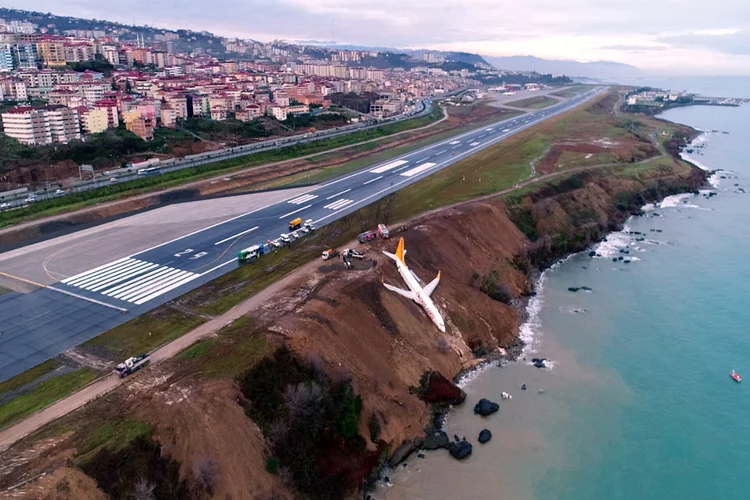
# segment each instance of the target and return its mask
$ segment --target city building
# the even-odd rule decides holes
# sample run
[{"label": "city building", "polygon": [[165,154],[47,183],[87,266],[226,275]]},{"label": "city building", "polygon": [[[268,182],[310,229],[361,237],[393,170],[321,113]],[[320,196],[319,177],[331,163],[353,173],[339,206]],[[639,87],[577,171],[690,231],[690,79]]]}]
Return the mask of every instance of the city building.
[{"label": "city building", "polygon": [[148,113],[143,113],[142,110],[137,109],[123,114],[123,119],[126,125],[126,129],[139,137],[145,141],[151,141],[154,136],[154,129],[156,125],[156,117]]},{"label": "city building", "polygon": [[7,136],[15,139],[24,144],[37,145],[50,144],[55,142],[67,143],[74,139],[81,139],[79,118],[77,111],[64,106],[51,105],[44,108],[36,109],[29,107],[17,107],[2,113],[3,130]]},{"label": "city building", "polygon": [[79,107],[78,111],[81,123],[81,127],[84,133],[91,134],[100,133],[105,131],[110,127],[109,122],[108,110],[106,108],[98,107],[91,108],[85,107]]},{"label": "city building", "polygon": [[9,72],[14,69],[14,65],[12,51],[10,44],[4,46],[0,46],[0,72]]}]

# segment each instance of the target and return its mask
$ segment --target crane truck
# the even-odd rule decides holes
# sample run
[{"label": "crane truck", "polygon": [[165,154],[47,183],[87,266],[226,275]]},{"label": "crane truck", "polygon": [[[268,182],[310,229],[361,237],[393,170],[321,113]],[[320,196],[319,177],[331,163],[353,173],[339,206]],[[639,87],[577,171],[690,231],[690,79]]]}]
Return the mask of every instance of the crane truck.
[{"label": "crane truck", "polygon": [[138,356],[129,358],[122,363],[118,364],[115,370],[119,377],[123,378],[135,372],[148,365],[150,362],[149,356],[146,354]]}]

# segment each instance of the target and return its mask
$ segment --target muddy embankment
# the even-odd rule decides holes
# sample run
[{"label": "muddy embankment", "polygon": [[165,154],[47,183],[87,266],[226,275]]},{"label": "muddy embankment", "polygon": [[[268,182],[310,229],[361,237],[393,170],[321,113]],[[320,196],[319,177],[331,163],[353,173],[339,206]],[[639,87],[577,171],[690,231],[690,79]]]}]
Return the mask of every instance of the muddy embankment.
[{"label": "muddy embankment", "polygon": [[[404,286],[393,264],[379,251],[395,249],[396,239],[377,241],[367,247],[368,262],[358,262],[354,270],[345,270],[339,261],[317,262],[292,285],[252,313],[248,328],[232,334],[242,339],[267,338],[269,348],[257,356],[268,356],[273,345],[286,345],[295,358],[326,374],[311,376],[318,386],[339,388],[344,380],[362,400],[347,399],[356,417],[347,432],[352,438],[345,442],[338,438],[328,441],[308,468],[343,485],[353,497],[379,460],[406,457],[404,443],[422,438],[431,423],[431,408],[418,388],[425,373],[433,370],[450,379],[505,347],[517,346],[518,331],[524,315],[524,295],[530,294],[537,271],[569,253],[580,251],[621,225],[645,203],[676,193],[697,189],[706,183],[706,172],[676,163],[669,167],[619,174],[615,171],[589,171],[538,187],[523,195],[473,202],[424,215],[408,222],[408,229],[393,234],[405,238],[408,265],[426,285],[441,270],[441,281],[433,296],[446,321],[446,333],[440,333],[418,305],[382,287],[382,281]],[[179,477],[189,482],[196,465],[210,457],[218,471],[212,498],[300,498],[301,483],[283,460],[275,473],[270,460],[280,454],[279,441],[295,448],[305,435],[289,437],[290,428],[276,425],[291,421],[282,404],[290,396],[272,375],[276,372],[303,382],[310,375],[287,361],[276,364],[268,357],[256,369],[254,378],[243,375],[238,380],[197,377],[195,366],[177,360],[159,365],[136,378],[123,390],[107,395],[107,405],[95,407],[104,414],[91,421],[90,435],[98,425],[123,419],[117,408],[128,407],[128,414],[149,424],[160,444],[161,455],[179,462]],[[260,379],[270,373],[263,382],[282,399],[270,408],[272,392],[261,387],[249,388],[264,397],[246,399],[248,384]],[[44,471],[71,464],[58,449],[53,457],[44,460]],[[71,454],[70,447],[86,449],[85,434],[61,445]],[[34,475],[32,470],[5,480],[9,485]],[[456,398],[450,386],[438,384],[446,396]],[[247,415],[265,415],[266,420],[253,421]],[[341,413],[330,421],[341,425]],[[237,350],[227,343],[228,355]]]},{"label": "muddy embankment", "polygon": [[[402,281],[391,262],[378,251],[395,247],[396,241],[380,241],[367,250],[377,265],[363,271],[345,271],[324,265],[289,295],[303,298],[291,312],[273,323],[266,331],[270,335],[282,337],[285,344],[302,359],[321,358],[330,371],[351,378],[353,386],[363,399],[359,433],[368,440],[368,448],[393,451],[407,440],[420,438],[430,424],[430,408],[415,391],[426,371],[435,370],[449,379],[480,362],[482,357],[517,343],[518,331],[524,315],[523,296],[532,293],[532,284],[538,270],[571,253],[580,251],[622,226],[628,217],[639,212],[642,205],[671,194],[698,189],[706,183],[706,172],[677,164],[628,176],[602,172],[585,172],[542,187],[525,196],[470,203],[411,220],[406,231],[394,235],[405,237],[408,265],[426,285],[441,270],[441,281],[433,297],[446,319],[447,333],[441,334],[418,305],[383,288],[381,280],[402,286]],[[379,422],[378,444],[369,439],[368,427],[373,418]]]}]

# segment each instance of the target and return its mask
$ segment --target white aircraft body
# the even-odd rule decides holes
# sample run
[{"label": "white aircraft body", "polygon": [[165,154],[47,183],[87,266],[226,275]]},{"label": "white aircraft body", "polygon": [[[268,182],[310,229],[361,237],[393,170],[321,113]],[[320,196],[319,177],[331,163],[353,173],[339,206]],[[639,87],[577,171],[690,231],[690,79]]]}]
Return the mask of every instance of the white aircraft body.
[{"label": "white aircraft body", "polygon": [[435,279],[423,288],[420,284],[416,276],[407,266],[404,259],[406,252],[404,248],[404,239],[400,238],[396,253],[382,252],[395,261],[399,273],[408,286],[409,290],[405,290],[383,283],[386,288],[414,301],[423,308],[436,326],[443,332],[445,332],[445,323],[437,308],[430,297],[440,281],[440,271]]}]

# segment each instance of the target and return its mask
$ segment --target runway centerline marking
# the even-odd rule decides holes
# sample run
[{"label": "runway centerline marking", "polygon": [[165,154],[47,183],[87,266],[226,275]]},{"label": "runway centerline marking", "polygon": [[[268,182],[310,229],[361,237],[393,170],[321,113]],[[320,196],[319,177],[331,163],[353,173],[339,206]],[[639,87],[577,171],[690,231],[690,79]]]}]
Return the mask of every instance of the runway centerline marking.
[{"label": "runway centerline marking", "polygon": [[363,185],[367,185],[371,183],[379,180],[383,178],[384,176],[383,177],[382,175],[367,181],[363,183]]},{"label": "runway centerline marking", "polygon": [[350,188],[330,196],[325,199],[328,200],[338,197],[343,194],[347,193],[347,192],[351,191],[351,188]]},{"label": "runway centerline marking", "polygon": [[249,229],[245,231],[243,231],[234,235],[214,243],[214,245],[219,245],[226,242],[238,237],[256,230],[260,227],[259,226],[255,226],[255,227]]},{"label": "runway centerline marking", "polygon": [[283,215],[279,217],[279,219],[283,219],[291,215],[293,215],[297,213],[307,209],[311,207],[313,205],[308,205],[306,206],[301,208]]}]

